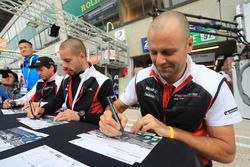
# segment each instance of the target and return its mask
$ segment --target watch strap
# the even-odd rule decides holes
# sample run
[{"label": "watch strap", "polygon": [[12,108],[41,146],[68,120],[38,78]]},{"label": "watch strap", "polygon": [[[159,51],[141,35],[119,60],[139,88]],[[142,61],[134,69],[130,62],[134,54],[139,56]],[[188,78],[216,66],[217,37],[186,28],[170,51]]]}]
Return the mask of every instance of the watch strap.
[{"label": "watch strap", "polygon": [[85,119],[85,113],[87,113],[83,110],[82,110],[78,112],[79,118],[80,116],[80,121],[84,121]]}]

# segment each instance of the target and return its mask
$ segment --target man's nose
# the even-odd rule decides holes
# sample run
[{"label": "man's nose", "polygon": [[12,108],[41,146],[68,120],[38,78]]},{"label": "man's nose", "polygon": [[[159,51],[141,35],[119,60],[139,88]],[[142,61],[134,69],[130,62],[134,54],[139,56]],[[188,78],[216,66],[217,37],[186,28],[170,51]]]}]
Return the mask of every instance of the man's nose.
[{"label": "man's nose", "polygon": [[165,63],[166,61],[166,57],[165,57],[160,53],[158,53],[156,58],[156,62],[159,63]]},{"label": "man's nose", "polygon": [[60,64],[62,65],[62,68],[67,68],[67,64],[65,63]]}]

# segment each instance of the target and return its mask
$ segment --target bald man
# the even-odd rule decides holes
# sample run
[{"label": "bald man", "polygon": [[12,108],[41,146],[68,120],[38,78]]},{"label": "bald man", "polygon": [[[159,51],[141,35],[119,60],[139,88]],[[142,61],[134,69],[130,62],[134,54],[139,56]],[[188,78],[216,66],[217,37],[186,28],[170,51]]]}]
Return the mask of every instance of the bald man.
[{"label": "bald man", "polygon": [[86,50],[85,46],[81,40],[75,38],[71,38],[64,41],[60,46],[59,51],[60,57],[62,61],[62,66],[64,70],[67,75],[62,82],[60,87],[57,93],[55,98],[50,101],[44,106],[35,108],[34,114],[29,110],[27,115],[31,118],[38,118],[45,114],[53,114],[63,106],[64,110],[56,115],[55,121],[61,121],[65,120],[72,121],[80,121],[98,124],[101,115],[104,111],[108,103],[106,99],[107,96],[113,95],[112,81],[107,77],[96,70],[93,65],[89,63],[86,59]]},{"label": "bald man", "polygon": [[[142,118],[138,119],[131,129],[131,132],[135,133],[139,131],[143,133],[147,131],[153,131],[160,136],[177,139],[186,143],[196,150],[206,167],[212,166],[211,160],[226,163],[232,162],[235,156],[235,140],[233,124],[242,121],[233,97],[223,77],[215,72],[202,65],[196,65],[188,54],[192,51],[193,40],[189,33],[189,25],[187,20],[183,14],[172,11],[168,11],[156,17],[151,24],[148,31],[148,44],[150,51],[150,57],[153,63],[151,67],[141,70],[129,83],[124,94],[120,96],[120,98],[113,103],[120,114],[129,106],[139,103],[141,107]],[[107,109],[101,117],[99,124],[102,132],[109,136],[118,136],[122,135],[119,125],[115,122],[109,109]],[[127,119],[124,115],[119,114],[122,125],[126,125]]]}]

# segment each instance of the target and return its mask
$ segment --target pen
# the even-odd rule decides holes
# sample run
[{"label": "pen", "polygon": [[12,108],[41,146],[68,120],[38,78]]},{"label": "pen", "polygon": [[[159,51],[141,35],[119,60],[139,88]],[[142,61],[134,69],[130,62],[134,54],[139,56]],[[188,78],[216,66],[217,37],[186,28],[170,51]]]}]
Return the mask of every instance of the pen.
[{"label": "pen", "polygon": [[119,118],[115,108],[112,101],[112,96],[108,96],[107,99],[108,102],[112,113],[112,115],[115,120],[119,125],[120,127],[120,131],[123,132],[124,132],[124,129]]},{"label": "pen", "polygon": [[15,110],[14,110],[12,102],[11,101],[10,106],[12,111],[15,112]]},{"label": "pen", "polygon": [[34,117],[35,119],[35,117],[32,104],[29,100],[29,106],[31,110],[31,113]]},{"label": "pen", "polygon": [[7,101],[10,103],[10,107],[13,112],[15,112],[13,108],[14,104],[13,106],[14,99],[10,98],[10,97],[7,93],[7,98],[11,100]]}]

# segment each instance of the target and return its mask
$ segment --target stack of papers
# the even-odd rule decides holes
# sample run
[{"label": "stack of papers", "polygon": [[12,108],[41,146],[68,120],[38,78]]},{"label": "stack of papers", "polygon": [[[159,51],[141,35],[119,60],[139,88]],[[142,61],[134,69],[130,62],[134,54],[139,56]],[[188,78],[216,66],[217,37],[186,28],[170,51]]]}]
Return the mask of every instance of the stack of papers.
[{"label": "stack of papers", "polygon": [[49,136],[49,135],[31,130],[27,129],[23,127],[16,127],[18,128],[14,128],[0,131],[0,152],[3,151],[28,143],[41,139],[45,137]]},{"label": "stack of papers", "polygon": [[12,167],[16,166],[21,167],[72,167],[87,167],[87,166],[53,149],[45,145],[33,149],[13,156],[2,160],[0,160],[0,166],[7,167]]},{"label": "stack of papers", "polygon": [[5,115],[19,114],[25,113],[25,111],[21,109],[1,109],[2,113]]},{"label": "stack of papers", "polygon": [[67,121],[62,121],[56,122],[52,121],[54,120],[54,116],[44,116],[43,118],[35,119],[31,119],[27,117],[21,118],[17,118],[18,121],[30,127],[35,130],[49,127],[63,124],[68,123]]},{"label": "stack of papers", "polygon": [[128,132],[124,132],[123,136],[116,138],[112,138],[108,137],[103,134],[98,130],[94,130],[87,133],[80,134],[76,136],[80,137],[80,138],[70,141],[70,143],[101,154],[109,157],[123,162],[131,165],[135,163],[136,162],[141,163],[159,141],[160,141],[161,137],[157,136],[154,134],[147,134],[143,135],[137,134],[132,134]]}]

